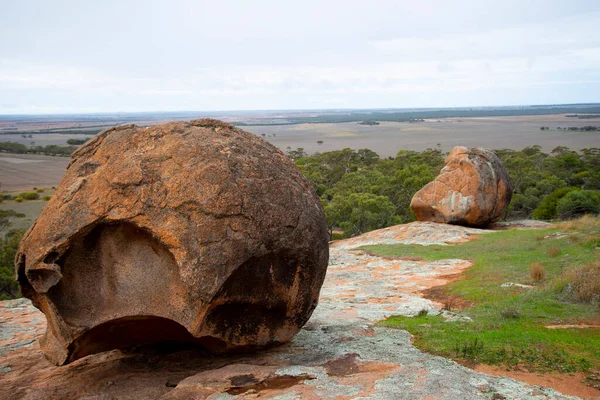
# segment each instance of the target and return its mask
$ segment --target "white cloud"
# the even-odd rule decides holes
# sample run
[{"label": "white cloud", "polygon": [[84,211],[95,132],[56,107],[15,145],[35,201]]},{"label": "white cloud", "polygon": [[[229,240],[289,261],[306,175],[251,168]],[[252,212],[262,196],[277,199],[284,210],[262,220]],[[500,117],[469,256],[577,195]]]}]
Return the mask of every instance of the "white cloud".
[{"label": "white cloud", "polygon": [[[556,4],[541,8],[540,4],[524,5],[520,8],[508,5],[495,16],[488,5],[465,1],[444,8],[431,1],[413,7],[413,2],[388,1],[355,9],[353,2],[324,3],[321,12],[308,6],[293,9],[276,8],[277,3],[265,3],[263,8],[247,5],[241,9],[233,7],[229,19],[222,13],[227,7],[216,7],[222,14],[210,14],[210,8],[197,20],[201,7],[190,2],[190,11],[155,29],[160,12],[143,9],[134,21],[123,16],[111,21],[106,33],[87,29],[76,14],[88,18],[85,4],[72,8],[73,27],[61,25],[47,32],[49,39],[42,35],[29,42],[25,30],[13,40],[30,45],[27,52],[8,41],[0,44],[8,49],[0,54],[0,113],[34,109],[95,110],[141,110],[265,108],[310,108],[334,104],[345,107],[378,107],[456,105],[481,105],[472,101],[499,104],[532,102],[547,103],[563,97],[564,102],[600,100],[600,14],[585,3],[569,14]],[[109,13],[113,5],[95,10]],[[532,22],[530,16],[540,14],[540,20]],[[47,50],[37,42],[51,44]]]}]

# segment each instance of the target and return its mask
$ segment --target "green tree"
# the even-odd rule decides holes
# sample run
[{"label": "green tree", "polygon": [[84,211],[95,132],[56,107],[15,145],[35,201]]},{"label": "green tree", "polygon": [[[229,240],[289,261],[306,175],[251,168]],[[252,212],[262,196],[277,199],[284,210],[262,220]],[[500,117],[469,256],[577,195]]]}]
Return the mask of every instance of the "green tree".
[{"label": "green tree", "polygon": [[557,208],[558,216],[562,219],[569,219],[586,214],[592,214],[596,215],[600,213],[600,198],[596,192],[584,190],[579,190],[575,191],[572,191],[566,194],[562,199],[558,201]]},{"label": "green tree", "polygon": [[88,138],[79,139],[73,138],[71,138],[67,140],[67,144],[70,145],[82,145],[90,139]]},{"label": "green tree", "polygon": [[556,219],[558,215],[557,210],[557,205],[559,201],[566,195],[570,192],[579,190],[578,188],[572,187],[564,187],[555,190],[544,198],[533,212],[532,217],[539,220],[549,220]]},{"label": "green tree", "polygon": [[35,200],[40,198],[39,193],[35,192],[22,192],[24,193],[20,193],[18,197],[21,197],[22,199],[29,200]]},{"label": "green tree", "polygon": [[21,218],[25,217],[25,214],[16,212],[14,210],[10,209],[4,210],[0,209],[0,237],[12,224],[12,219],[17,218]]},{"label": "green tree", "polygon": [[14,298],[19,296],[19,291],[18,284],[14,281],[13,272],[14,268],[13,264],[19,244],[24,233],[24,231],[10,231],[5,238],[0,238],[0,300],[4,300]]},{"label": "green tree", "polygon": [[344,230],[344,235],[347,237],[355,236],[368,231],[385,227],[399,222],[395,218],[395,207],[386,196],[379,196],[369,193],[353,193],[348,196],[335,196],[325,207],[325,213],[327,221],[330,226],[338,226]]},{"label": "green tree", "polygon": [[295,150],[291,150],[291,148],[288,148],[287,154],[290,159],[295,160],[305,157],[307,157],[307,153],[304,150],[304,148],[298,148]]}]

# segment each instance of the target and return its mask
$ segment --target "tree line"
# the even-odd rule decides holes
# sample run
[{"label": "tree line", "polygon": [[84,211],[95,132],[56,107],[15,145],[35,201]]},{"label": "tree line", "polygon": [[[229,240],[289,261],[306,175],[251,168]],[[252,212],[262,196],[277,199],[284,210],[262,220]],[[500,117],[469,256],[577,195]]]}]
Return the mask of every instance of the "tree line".
[{"label": "tree line", "polygon": [[19,154],[38,154],[56,156],[69,156],[81,145],[87,142],[90,138],[75,139],[77,138],[69,138],[67,141],[67,146],[52,145],[40,146],[35,146],[33,145],[29,146],[15,142],[0,142],[0,152]]},{"label": "tree line", "polygon": [[[434,179],[444,165],[446,154],[438,147],[419,152],[401,149],[395,157],[381,158],[374,151],[367,149],[354,150],[346,149],[309,155],[302,149],[288,150],[288,154],[303,174],[313,185],[322,202],[331,237],[336,238],[334,232],[338,229],[347,237],[387,226],[414,221],[416,217],[409,206],[413,195],[427,183]],[[514,190],[513,198],[505,214],[505,219],[539,218],[544,219],[564,218],[585,212],[600,212],[600,148],[583,149],[579,153],[561,145],[548,153],[544,153],[539,145],[527,147],[521,150],[503,149],[496,150],[510,175]],[[555,201],[542,206],[548,212],[536,211],[543,201],[554,193]],[[558,213],[558,203],[568,195],[562,206],[563,213]],[[565,188],[584,193],[574,194],[563,193]]]},{"label": "tree line", "polygon": [[65,146],[54,145],[38,146],[26,146],[26,145],[14,142],[0,142],[0,152],[12,153],[17,154],[38,154],[56,156],[70,156],[78,147],[73,145]]}]

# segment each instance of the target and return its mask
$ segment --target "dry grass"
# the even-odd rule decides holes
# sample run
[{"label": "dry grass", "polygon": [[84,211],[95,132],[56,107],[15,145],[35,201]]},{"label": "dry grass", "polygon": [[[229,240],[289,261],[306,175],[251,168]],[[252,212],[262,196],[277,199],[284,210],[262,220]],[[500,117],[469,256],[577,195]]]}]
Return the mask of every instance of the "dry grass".
[{"label": "dry grass", "polygon": [[588,214],[576,219],[571,220],[559,223],[558,226],[560,229],[568,231],[584,231],[589,232],[600,231],[600,217],[594,216]]},{"label": "dry grass", "polygon": [[553,247],[549,247],[546,252],[547,256],[550,257],[555,257],[561,254],[562,252],[560,248],[555,246]]},{"label": "dry grass", "polygon": [[594,235],[596,236],[591,236],[587,238],[584,244],[584,246],[591,248],[600,248],[600,235]]},{"label": "dry grass", "polygon": [[455,308],[456,304],[455,298],[451,297],[449,297],[445,299],[443,303],[442,309],[448,311],[453,311]]},{"label": "dry grass", "polygon": [[532,279],[536,282],[540,282],[541,281],[545,278],[546,274],[546,269],[544,265],[543,264],[538,262],[535,262],[530,265],[530,275]]},{"label": "dry grass", "polygon": [[569,292],[571,292],[573,297],[576,301],[588,303],[596,302],[600,302],[600,261],[596,261],[585,265],[565,272],[565,276],[568,283]]},{"label": "dry grass", "polygon": [[503,318],[510,319],[516,319],[521,318],[522,314],[520,306],[517,304],[509,304],[504,307],[504,308],[500,310],[500,314]]}]

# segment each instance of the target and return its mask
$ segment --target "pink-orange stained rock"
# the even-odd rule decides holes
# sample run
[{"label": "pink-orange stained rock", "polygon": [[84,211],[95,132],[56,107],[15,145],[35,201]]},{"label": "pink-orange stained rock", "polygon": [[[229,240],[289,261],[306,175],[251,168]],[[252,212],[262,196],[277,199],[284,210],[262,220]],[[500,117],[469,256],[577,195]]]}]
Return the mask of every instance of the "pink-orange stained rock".
[{"label": "pink-orange stained rock", "polygon": [[493,151],[480,148],[470,148],[456,146],[447,157],[445,166],[434,180],[426,185],[413,196],[410,206],[415,213],[419,221],[428,221],[469,226],[486,226],[499,220],[502,216],[512,197],[512,188],[509,176],[501,161]]},{"label": "pink-orange stained rock", "polygon": [[283,153],[261,138],[217,120],[202,119],[189,122],[175,122],[146,128],[129,125],[105,130],[76,152],[59,187],[32,228],[25,234],[17,256],[15,273],[24,294],[47,316],[48,328],[40,343],[46,358],[60,365],[97,352],[163,341],[194,342],[216,352],[259,348],[289,341],[308,319],[316,305],[326,270],[328,257],[327,229],[319,200],[309,183]]}]

